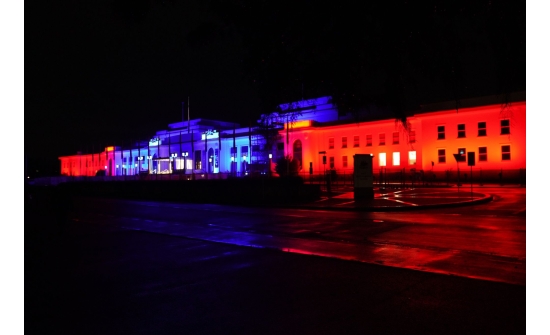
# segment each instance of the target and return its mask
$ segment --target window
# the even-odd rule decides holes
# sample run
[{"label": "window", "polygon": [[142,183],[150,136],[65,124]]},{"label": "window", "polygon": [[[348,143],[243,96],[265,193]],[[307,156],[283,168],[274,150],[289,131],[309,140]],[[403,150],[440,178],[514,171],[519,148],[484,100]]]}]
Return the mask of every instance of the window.
[{"label": "window", "polygon": [[408,153],[409,161],[409,165],[413,165],[416,164],[416,151],[409,151]]},{"label": "window", "polygon": [[202,169],[202,161],[201,150],[196,150],[195,153],[195,169],[198,170]]},{"label": "window", "polygon": [[438,149],[438,163],[444,163],[446,162],[445,149]]},{"label": "window", "polygon": [[416,142],[415,131],[411,130],[409,133],[409,143],[414,143]]},{"label": "window", "polygon": [[465,148],[458,148],[457,154],[458,153],[462,155],[458,158],[458,162],[465,162],[466,160],[466,155],[467,157],[466,150]]},{"label": "window", "polygon": [[385,134],[379,134],[379,145],[385,145]]},{"label": "window", "polygon": [[334,138],[329,138],[329,149],[334,149]]},{"label": "window", "polygon": [[355,147],[359,147],[359,145],[360,141],[359,136],[354,136],[354,142],[353,146]]},{"label": "window", "polygon": [[457,129],[458,127],[458,138],[464,138],[466,137],[466,133],[465,124],[458,124]]},{"label": "window", "polygon": [[348,166],[348,160],[347,158],[349,157],[345,156],[342,156],[342,164],[343,168],[347,168]]},{"label": "window", "polygon": [[486,128],[486,122],[478,122],[478,136],[485,136],[487,135]]},{"label": "window", "polygon": [[372,135],[366,135],[366,146],[372,146]]},{"label": "window", "polygon": [[393,132],[393,142],[391,143],[395,144],[399,144],[399,132]]},{"label": "window", "polygon": [[511,150],[509,145],[505,145],[501,147],[502,155],[502,160],[511,160]]},{"label": "window", "polygon": [[510,134],[510,121],[508,120],[502,120],[500,121],[501,127],[501,135],[505,135]]},{"label": "window", "polygon": [[342,148],[347,148],[347,137],[342,137]]},{"label": "window", "polygon": [[393,152],[393,157],[392,162],[393,166],[399,166],[400,164],[400,153],[398,152]]},{"label": "window", "polygon": [[445,126],[438,126],[437,129],[438,130],[438,134],[437,138],[438,140],[445,139]]},{"label": "window", "polygon": [[487,147],[479,147],[478,152],[478,160],[479,162],[483,161],[487,161]]},{"label": "window", "polygon": [[329,163],[330,169],[333,169],[334,167],[334,157],[330,157],[329,159]]},{"label": "window", "polygon": [[386,166],[386,153],[379,153],[379,166]]},{"label": "window", "polygon": [[246,161],[248,156],[249,156],[248,153],[248,146],[242,146],[241,148],[241,152],[242,160]]}]

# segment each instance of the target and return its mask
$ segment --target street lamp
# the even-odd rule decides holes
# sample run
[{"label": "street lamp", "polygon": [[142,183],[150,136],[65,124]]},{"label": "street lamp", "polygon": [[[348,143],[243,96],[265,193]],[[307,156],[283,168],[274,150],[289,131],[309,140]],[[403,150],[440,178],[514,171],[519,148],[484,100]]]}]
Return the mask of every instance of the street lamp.
[{"label": "street lamp", "polygon": [[186,174],[186,168],[187,160],[188,152],[182,152],[183,162],[183,166],[184,174]]}]

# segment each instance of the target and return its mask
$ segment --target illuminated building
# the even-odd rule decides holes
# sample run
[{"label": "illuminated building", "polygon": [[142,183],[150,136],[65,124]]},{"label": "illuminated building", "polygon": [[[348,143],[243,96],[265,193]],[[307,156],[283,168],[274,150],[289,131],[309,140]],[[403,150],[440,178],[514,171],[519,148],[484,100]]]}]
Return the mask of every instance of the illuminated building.
[{"label": "illuminated building", "polygon": [[[159,131],[148,141],[137,143],[130,147],[108,147],[100,153],[59,157],[61,164],[61,174],[71,176],[93,176],[104,169],[106,176],[129,176],[143,174],[162,174],[207,175],[216,174],[242,176],[252,173],[266,173],[272,155],[274,162],[279,158],[288,154],[299,161],[302,175],[308,174],[311,166],[313,174],[322,174],[327,170],[333,169],[342,174],[351,174],[353,170],[353,155],[358,154],[373,154],[373,171],[441,174],[461,168],[465,173],[470,171],[466,154],[474,152],[475,164],[471,169],[473,174],[519,171],[526,169],[526,110],[525,93],[511,96],[508,105],[491,98],[462,100],[457,110],[456,103],[424,106],[418,111],[407,116],[406,122],[365,112],[354,115],[340,115],[330,96],[279,105],[278,111],[268,115],[262,115],[260,121],[280,135],[276,141],[267,141],[259,126],[243,128],[234,123],[202,119],[198,119],[170,124],[168,130]],[[458,164],[453,155],[460,151],[464,152]],[[272,148],[265,148],[266,143],[272,143]],[[326,164],[322,163],[326,155]]]}]

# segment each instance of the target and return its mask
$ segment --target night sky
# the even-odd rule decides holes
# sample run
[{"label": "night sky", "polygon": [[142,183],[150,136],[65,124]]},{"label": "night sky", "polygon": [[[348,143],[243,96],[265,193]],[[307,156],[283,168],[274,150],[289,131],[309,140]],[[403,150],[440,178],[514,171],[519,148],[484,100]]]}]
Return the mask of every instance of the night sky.
[{"label": "night sky", "polygon": [[24,149],[30,173],[34,176],[59,174],[58,156],[101,150],[104,146],[127,144],[132,140],[150,138],[156,131],[182,119],[182,105],[189,97],[191,118],[206,118],[237,122],[244,126],[255,123],[261,113],[273,111],[277,104],[331,94],[342,111],[383,110],[391,117],[400,117],[426,103],[513,92],[526,90],[526,3],[519,1],[476,1],[467,3],[444,1],[399,1],[391,2],[216,0],[162,1],[146,0],[104,1],[76,1],[70,4],[55,2],[41,2],[25,5],[24,62]]}]

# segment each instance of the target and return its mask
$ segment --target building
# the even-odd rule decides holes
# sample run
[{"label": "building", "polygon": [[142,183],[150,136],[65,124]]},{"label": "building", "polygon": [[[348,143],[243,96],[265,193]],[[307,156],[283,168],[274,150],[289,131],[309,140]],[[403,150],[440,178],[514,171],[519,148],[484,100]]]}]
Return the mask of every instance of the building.
[{"label": "building", "polygon": [[[210,175],[237,176],[268,172],[278,158],[289,155],[298,161],[300,175],[319,175],[333,169],[340,175],[351,175],[353,171],[353,155],[358,154],[372,154],[374,174],[405,173],[424,178],[447,178],[461,169],[467,174],[471,171],[471,177],[496,178],[505,175],[526,173],[526,108],[525,93],[509,95],[507,104],[497,97],[461,100],[458,108],[456,102],[422,106],[421,110],[410,114],[405,121],[385,118],[372,114],[340,115],[330,96],[283,104],[275,112],[261,116],[257,126],[244,128],[234,123],[202,119],[170,124],[167,130],[158,131],[150,140],[137,143],[128,148],[109,146],[103,152],[60,157],[62,176],[94,176],[103,173],[108,176],[133,176],[143,174],[177,174],[202,178]],[[466,161],[469,152],[474,161]]]}]

